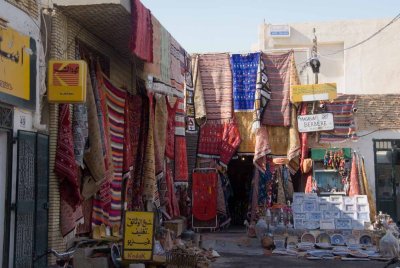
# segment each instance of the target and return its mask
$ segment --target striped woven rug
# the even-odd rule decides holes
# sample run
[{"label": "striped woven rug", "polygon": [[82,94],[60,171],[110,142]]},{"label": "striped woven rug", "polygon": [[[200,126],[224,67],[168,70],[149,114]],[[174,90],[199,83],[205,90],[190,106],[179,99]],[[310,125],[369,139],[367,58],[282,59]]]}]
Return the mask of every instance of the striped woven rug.
[{"label": "striped woven rug", "polygon": [[108,111],[108,118],[110,130],[112,157],[114,169],[114,176],[111,182],[111,208],[109,214],[110,218],[109,219],[111,224],[119,224],[121,220],[121,196],[122,186],[123,164],[124,131],[124,111],[125,107],[126,91],[116,87],[103,75],[104,86],[103,88],[106,94],[106,100]]}]

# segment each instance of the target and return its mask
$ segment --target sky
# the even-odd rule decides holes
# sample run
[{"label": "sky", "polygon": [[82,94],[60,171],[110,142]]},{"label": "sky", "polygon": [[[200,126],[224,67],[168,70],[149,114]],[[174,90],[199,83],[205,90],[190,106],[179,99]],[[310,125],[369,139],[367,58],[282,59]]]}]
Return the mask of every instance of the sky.
[{"label": "sky", "polygon": [[186,50],[191,53],[200,52],[238,52],[249,51],[252,45],[257,43],[259,25],[264,21],[273,24],[285,24],[299,22],[312,22],[337,20],[393,18],[400,12],[400,0],[140,0]]}]

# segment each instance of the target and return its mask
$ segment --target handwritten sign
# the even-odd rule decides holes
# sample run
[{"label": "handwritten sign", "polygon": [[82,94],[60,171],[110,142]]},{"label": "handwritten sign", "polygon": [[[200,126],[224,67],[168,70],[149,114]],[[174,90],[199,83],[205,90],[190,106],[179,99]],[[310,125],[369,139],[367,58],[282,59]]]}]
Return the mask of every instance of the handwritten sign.
[{"label": "handwritten sign", "polygon": [[124,233],[123,252],[123,258],[126,260],[151,260],[152,258],[153,247],[154,229],[154,212],[134,212],[130,211],[125,213]]},{"label": "handwritten sign", "polygon": [[309,102],[321,100],[334,100],[337,96],[337,92],[336,83],[326,83],[324,84],[299,85],[291,85],[291,98],[292,102]]},{"label": "handwritten sign", "polygon": [[32,109],[35,107],[36,89],[36,57],[36,41],[28,36],[21,34],[9,27],[0,30],[0,100],[18,107]]},{"label": "handwritten sign", "polygon": [[48,93],[48,98],[49,102],[60,103],[80,103],[86,101],[86,94],[87,66],[85,61],[81,60],[74,60],[76,61],[68,60],[51,60],[49,63],[49,80],[48,84],[49,88]]},{"label": "handwritten sign", "polygon": [[333,114],[331,113],[324,113],[322,114],[306,115],[298,116],[298,126],[299,132],[310,132],[326,130],[333,130],[334,128]]}]

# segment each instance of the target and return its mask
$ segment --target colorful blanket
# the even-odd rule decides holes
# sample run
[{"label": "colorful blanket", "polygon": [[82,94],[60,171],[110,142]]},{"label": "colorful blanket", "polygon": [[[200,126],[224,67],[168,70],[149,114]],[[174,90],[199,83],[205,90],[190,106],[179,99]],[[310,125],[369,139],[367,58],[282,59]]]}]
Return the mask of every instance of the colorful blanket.
[{"label": "colorful blanket", "polygon": [[160,60],[161,74],[161,78],[160,76],[161,81],[165,84],[170,85],[170,76],[171,78],[170,71],[170,41],[170,35],[168,31],[161,25],[160,26],[160,35],[161,41],[160,39],[161,53]]},{"label": "colorful blanket", "polygon": [[356,125],[353,110],[356,106],[356,96],[352,95],[341,95],[334,100],[330,102],[324,102],[326,109],[326,113],[333,113],[335,129],[331,131],[320,132],[320,142],[322,143],[343,142],[349,139],[353,140],[357,140],[356,131]]},{"label": "colorful blanket", "polygon": [[[167,96],[166,98],[166,102],[168,114],[167,124],[166,141],[165,156],[166,156],[171,159],[174,159],[175,134],[176,130],[176,121],[175,123],[176,117],[176,112],[178,108],[178,103],[179,105],[178,99],[175,99],[173,106]],[[173,99],[170,100],[173,102]]]},{"label": "colorful blanket", "polygon": [[200,76],[203,88],[207,119],[214,120],[226,121],[231,119],[233,115],[232,112],[232,75],[230,65],[230,59],[229,54],[225,53],[220,54],[205,54],[199,56],[199,62]]},{"label": "colorful blanket", "polygon": [[141,59],[148,62],[153,62],[153,30],[151,14],[150,10],[145,7],[139,0],[132,0],[131,3],[132,32],[131,36],[131,40],[130,44],[131,52],[137,56]]},{"label": "colorful blanket", "polygon": [[126,91],[113,85],[107,77],[103,76],[103,89],[106,95],[106,99],[108,112],[108,120],[110,128],[110,132],[112,155],[114,170],[114,176],[111,182],[111,209],[109,213],[111,224],[120,224],[122,204],[121,196],[122,186],[124,141],[125,117],[124,113],[125,109],[125,101],[127,97]]},{"label": "colorful blanket", "polygon": [[262,121],[263,124],[271,126],[284,126],[289,127],[291,123],[290,116],[291,107],[290,100],[290,64],[293,51],[280,55],[271,55],[263,54],[262,59],[265,65],[271,92],[271,98],[267,105],[263,114]]},{"label": "colorful blanket", "polygon": [[185,56],[185,52],[178,42],[171,36],[170,37],[170,56],[171,64],[170,68],[171,82],[172,87],[177,89],[178,91],[183,92],[184,86],[184,74]]},{"label": "colorful blanket", "polygon": [[267,129],[266,126],[262,126],[256,130],[255,147],[255,151],[253,160],[253,164],[262,172],[266,172],[266,156],[271,153],[271,149],[269,141],[269,134]]},{"label": "colorful blanket", "polygon": [[73,130],[74,148],[75,158],[78,166],[83,167],[83,161],[85,148],[87,144],[88,136],[88,119],[87,104],[73,104],[73,115],[72,126]]},{"label": "colorful blanket", "polygon": [[174,156],[175,156],[174,160],[175,164],[175,173],[174,182],[188,182],[188,170],[187,153],[186,149],[185,126],[185,120],[184,99],[177,99],[178,106],[177,107],[175,119],[175,144],[174,148],[175,152]]},{"label": "colorful blanket", "polygon": [[192,176],[193,177],[192,194],[193,202],[192,207],[192,211],[193,215],[197,220],[204,221],[210,220],[216,217],[217,209],[217,190],[218,176],[216,172],[208,173],[194,172]]},{"label": "colorful blanket", "polygon": [[231,57],[231,63],[233,83],[233,106],[235,112],[242,111],[254,111],[255,90],[256,91],[257,74],[260,58],[260,53],[251,53],[246,55],[238,54],[233,54]]}]

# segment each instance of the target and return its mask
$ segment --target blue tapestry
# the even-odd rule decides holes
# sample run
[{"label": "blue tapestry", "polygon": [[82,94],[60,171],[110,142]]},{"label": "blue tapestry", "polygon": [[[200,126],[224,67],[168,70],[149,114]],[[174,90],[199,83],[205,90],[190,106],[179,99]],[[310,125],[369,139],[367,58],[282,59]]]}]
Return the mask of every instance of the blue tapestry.
[{"label": "blue tapestry", "polygon": [[271,200],[272,194],[270,191],[272,179],[272,173],[270,169],[270,163],[267,162],[266,171],[265,173],[259,171],[260,176],[259,183],[259,190],[258,203],[259,205],[263,205],[268,204],[266,205],[271,205]]},{"label": "blue tapestry", "polygon": [[260,59],[260,53],[251,53],[249,54],[233,54],[231,57],[231,64],[233,80],[233,85],[234,111],[254,111],[254,104],[256,87],[257,77],[257,72]]}]

